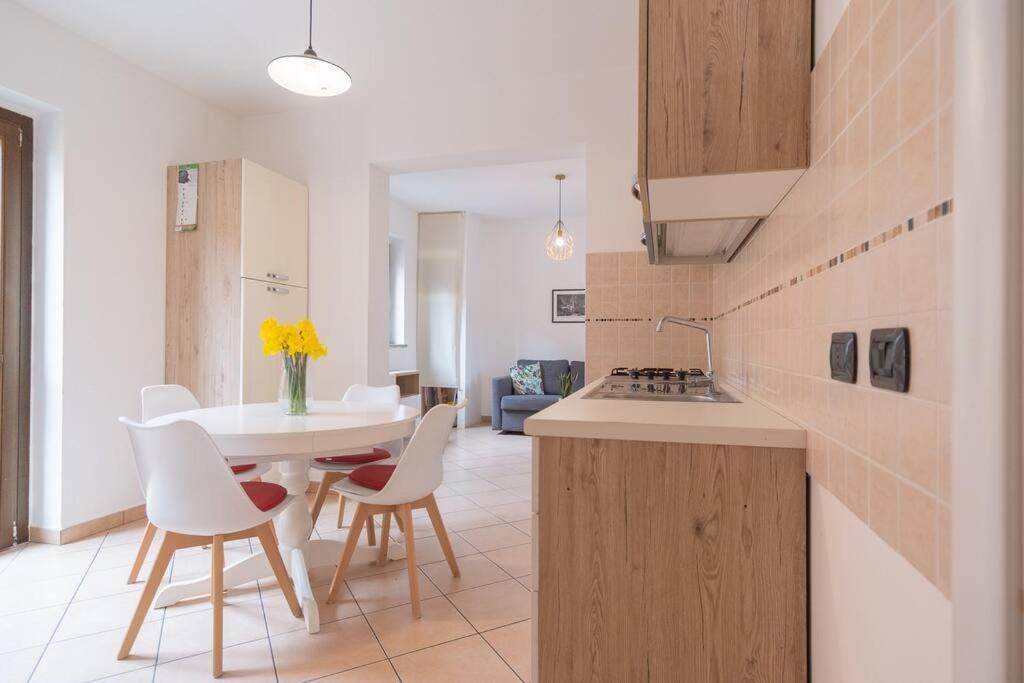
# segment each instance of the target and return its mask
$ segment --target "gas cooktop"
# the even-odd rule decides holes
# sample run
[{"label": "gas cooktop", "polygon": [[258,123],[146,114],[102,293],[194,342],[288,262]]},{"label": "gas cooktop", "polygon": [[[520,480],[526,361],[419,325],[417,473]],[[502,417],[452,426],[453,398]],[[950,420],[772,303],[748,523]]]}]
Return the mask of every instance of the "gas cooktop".
[{"label": "gas cooktop", "polygon": [[631,368],[619,367],[612,370],[610,375],[604,378],[599,386],[587,394],[583,398],[602,399],[622,399],[668,401],[728,403],[740,402],[720,389],[714,391],[713,379],[698,368],[684,369],[658,368]]}]

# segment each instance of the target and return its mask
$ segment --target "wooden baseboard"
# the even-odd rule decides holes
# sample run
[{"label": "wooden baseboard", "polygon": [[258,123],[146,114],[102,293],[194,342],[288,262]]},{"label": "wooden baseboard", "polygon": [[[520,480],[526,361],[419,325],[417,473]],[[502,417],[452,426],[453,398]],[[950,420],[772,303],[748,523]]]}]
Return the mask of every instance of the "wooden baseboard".
[{"label": "wooden baseboard", "polygon": [[83,539],[95,534],[115,528],[119,526],[145,518],[145,505],[140,505],[90,520],[62,529],[49,529],[41,527],[29,527],[29,542],[58,545],[70,543]]}]

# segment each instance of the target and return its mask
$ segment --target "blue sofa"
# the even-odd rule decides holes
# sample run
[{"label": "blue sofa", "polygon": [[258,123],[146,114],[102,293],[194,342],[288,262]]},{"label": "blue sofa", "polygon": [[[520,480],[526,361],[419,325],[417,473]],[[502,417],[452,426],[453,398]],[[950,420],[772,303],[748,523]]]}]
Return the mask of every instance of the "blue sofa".
[{"label": "blue sofa", "polygon": [[520,366],[539,362],[541,366],[543,394],[537,395],[514,395],[511,376],[495,377],[492,381],[492,430],[522,432],[525,419],[531,415],[557,402],[561,396],[560,376],[568,371],[574,375],[573,392],[583,387],[585,364],[581,361],[555,360],[540,361],[521,359],[516,362]]}]

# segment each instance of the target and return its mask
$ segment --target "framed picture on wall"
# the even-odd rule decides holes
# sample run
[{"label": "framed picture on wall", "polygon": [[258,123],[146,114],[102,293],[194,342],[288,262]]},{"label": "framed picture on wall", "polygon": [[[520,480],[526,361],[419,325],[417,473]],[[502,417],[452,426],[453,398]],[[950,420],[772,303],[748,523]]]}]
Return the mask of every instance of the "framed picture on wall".
[{"label": "framed picture on wall", "polygon": [[554,289],[552,293],[552,323],[585,323],[585,289]]}]

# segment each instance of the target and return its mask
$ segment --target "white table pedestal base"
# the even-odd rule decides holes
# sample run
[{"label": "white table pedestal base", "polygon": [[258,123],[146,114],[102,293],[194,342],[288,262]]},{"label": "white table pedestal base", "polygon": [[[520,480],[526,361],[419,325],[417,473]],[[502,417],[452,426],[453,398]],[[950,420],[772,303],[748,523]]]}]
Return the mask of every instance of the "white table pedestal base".
[{"label": "white table pedestal base", "polygon": [[[276,528],[281,552],[292,579],[297,598],[302,608],[307,630],[312,635],[320,630],[318,607],[310,584],[308,572],[313,567],[337,565],[345,543],[334,540],[307,540],[312,527],[312,520],[305,498],[308,482],[308,464],[303,460],[288,460],[280,463],[281,483],[294,498],[291,504],[276,519]],[[225,567],[223,584],[226,589],[274,576],[265,553],[259,552]],[[166,607],[182,600],[210,594],[210,577],[208,575],[194,580],[168,584],[157,593],[154,604],[157,608]]]}]

